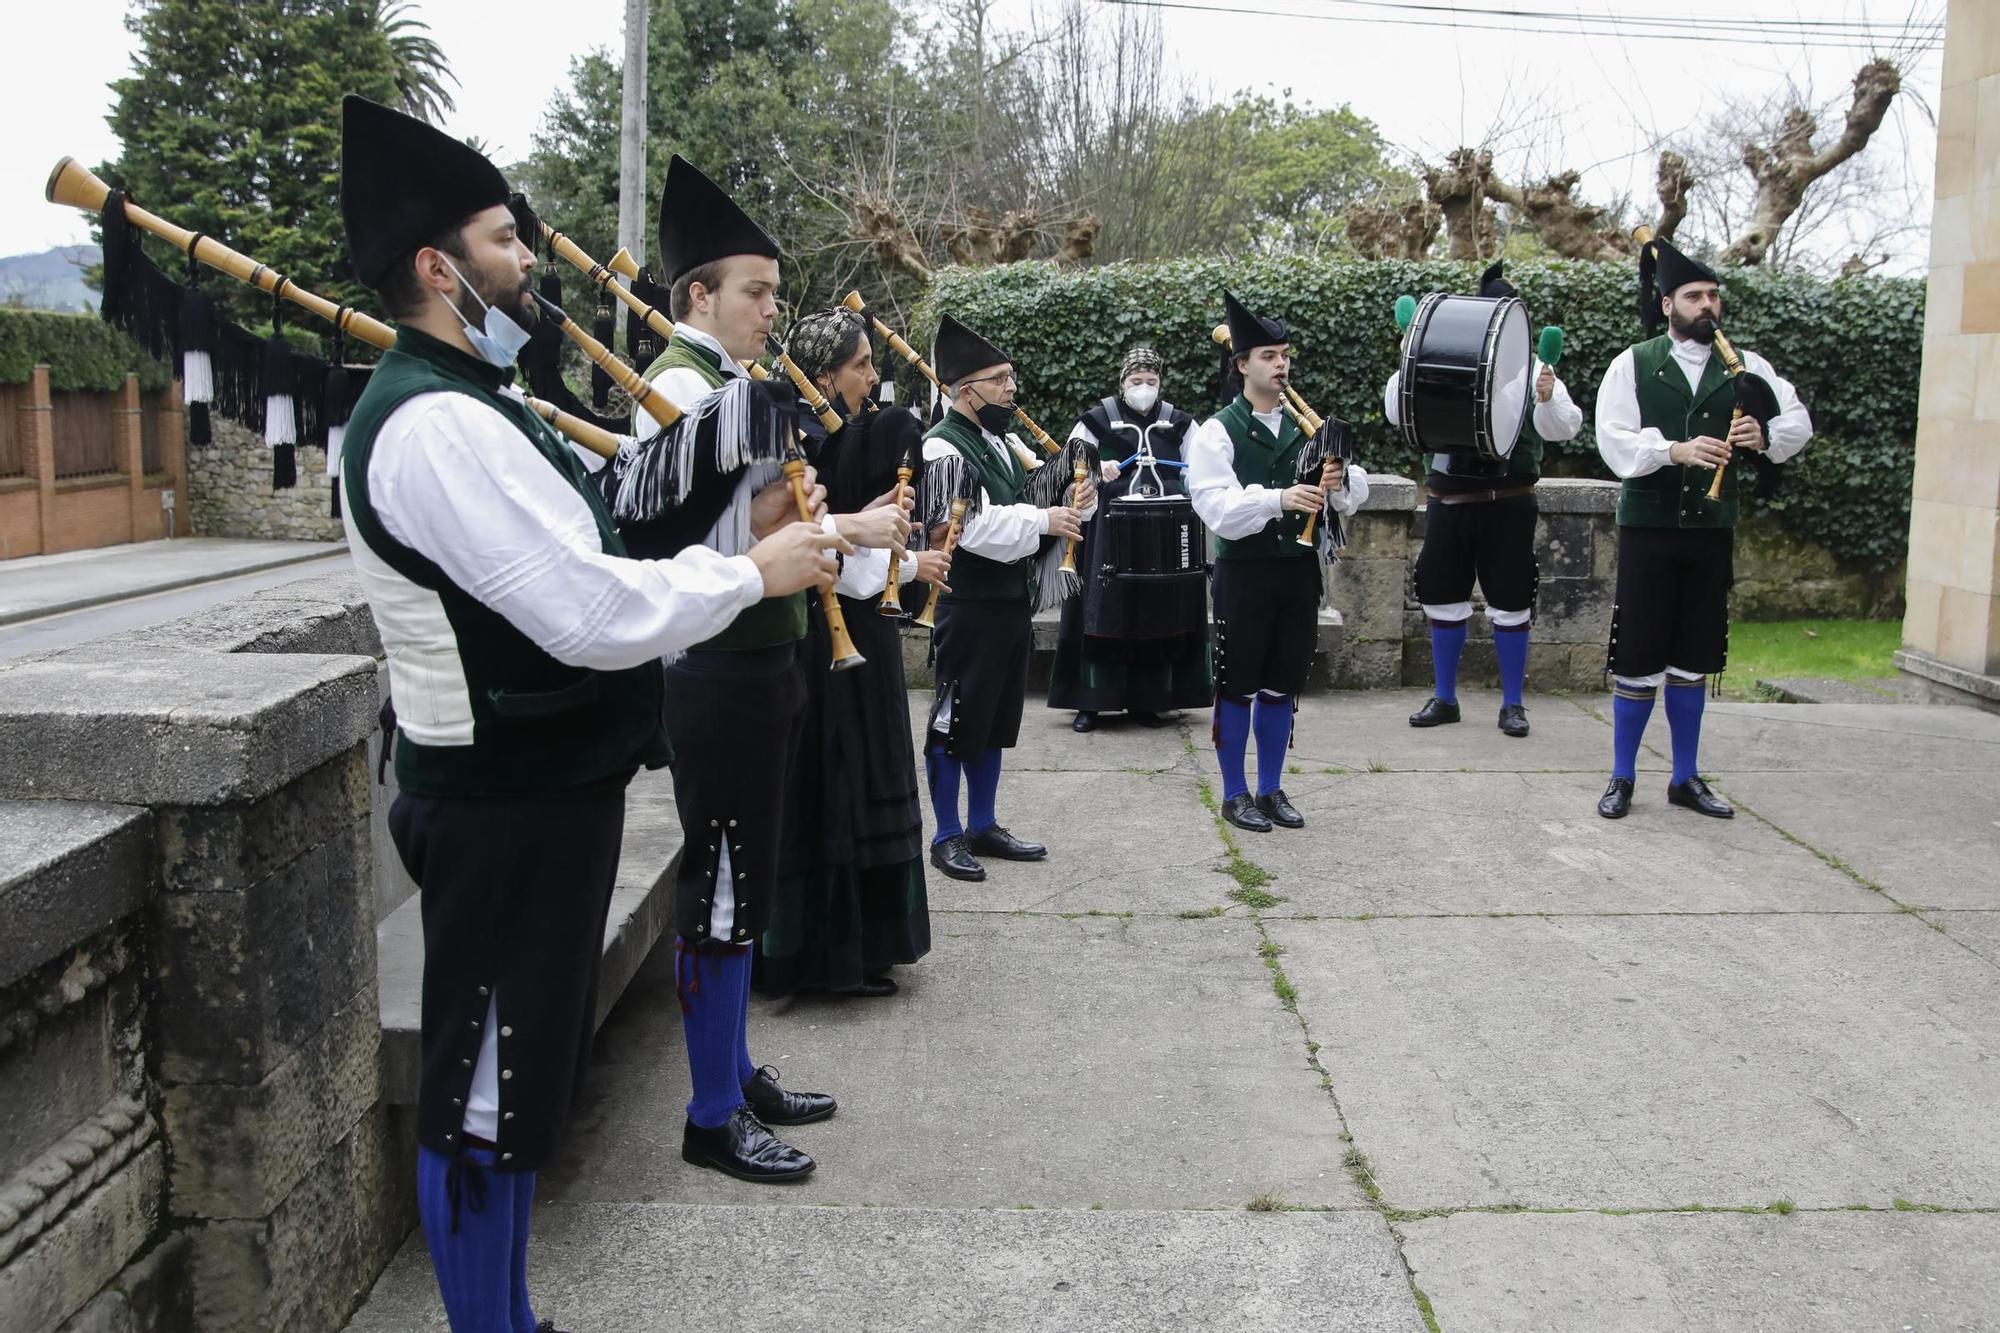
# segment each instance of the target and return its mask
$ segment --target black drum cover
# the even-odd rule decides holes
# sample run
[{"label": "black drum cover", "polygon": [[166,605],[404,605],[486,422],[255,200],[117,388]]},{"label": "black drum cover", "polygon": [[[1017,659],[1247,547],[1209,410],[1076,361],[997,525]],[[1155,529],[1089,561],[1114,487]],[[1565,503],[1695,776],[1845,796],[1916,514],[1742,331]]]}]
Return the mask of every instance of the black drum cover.
[{"label": "black drum cover", "polygon": [[1146,497],[1128,496],[1109,501],[1097,521],[1103,525],[1094,542],[1095,567],[1089,571],[1084,592],[1084,627],[1086,636],[1130,640],[1171,637],[1206,619],[1207,533],[1187,496]]}]

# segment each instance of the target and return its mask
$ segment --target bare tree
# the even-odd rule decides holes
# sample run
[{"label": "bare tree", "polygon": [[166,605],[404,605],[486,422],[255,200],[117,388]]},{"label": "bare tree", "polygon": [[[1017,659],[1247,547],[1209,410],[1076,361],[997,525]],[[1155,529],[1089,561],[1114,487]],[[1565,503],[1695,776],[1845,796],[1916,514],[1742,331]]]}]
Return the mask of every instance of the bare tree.
[{"label": "bare tree", "polygon": [[1451,259],[1474,260],[1494,251],[1495,225],[1486,203],[1493,180],[1493,155],[1490,149],[1459,147],[1447,153],[1441,166],[1423,165],[1421,173],[1428,200],[1441,214]]},{"label": "bare tree", "polygon": [[1563,258],[1616,261],[1624,258],[1630,247],[1623,238],[1616,212],[1578,200],[1574,194],[1581,175],[1573,170],[1553,175],[1541,182],[1517,187],[1494,177],[1485,182],[1485,197],[1513,209],[1546,247]]}]

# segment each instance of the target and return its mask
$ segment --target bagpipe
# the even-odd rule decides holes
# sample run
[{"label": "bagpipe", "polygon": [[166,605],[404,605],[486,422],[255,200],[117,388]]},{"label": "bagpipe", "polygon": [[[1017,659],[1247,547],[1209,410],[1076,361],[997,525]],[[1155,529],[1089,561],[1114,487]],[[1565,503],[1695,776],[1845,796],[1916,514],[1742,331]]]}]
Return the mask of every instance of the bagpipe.
[{"label": "bagpipe", "polygon": [[[1295,479],[1298,484],[1324,486],[1328,470],[1338,465],[1343,475],[1355,456],[1354,433],[1351,424],[1339,418],[1321,418],[1288,381],[1280,398],[1280,405],[1307,439],[1298,456]],[[1296,540],[1299,545],[1318,549],[1323,560],[1332,561],[1346,544],[1344,525],[1329,496],[1321,511],[1308,515],[1305,526]],[[1212,338],[1227,354],[1233,351],[1233,341],[1226,321],[1212,329]],[[1317,523],[1323,514],[1326,520],[1323,529]]]},{"label": "bagpipe", "polygon": [[[1713,332],[1713,346],[1732,382],[1735,400],[1731,424],[1748,415],[1768,434],[1769,423],[1780,411],[1775,390],[1761,375],[1748,371],[1719,326]],[[1654,246],[1654,230],[1643,223],[1632,234],[1641,248],[1640,314],[1648,333],[1656,333],[1661,319],[1659,292],[1654,279],[1657,252]],[[1762,453],[1752,452],[1751,461],[1757,476],[1754,495],[1763,500],[1775,493],[1781,476],[1777,465]],[[1716,466],[1706,499],[1721,501],[1727,463]]]},{"label": "bagpipe", "polygon": [[[335,483],[332,512],[339,517],[338,470],[342,432],[371,368],[343,363],[346,336],[386,351],[395,344],[394,329],[356,308],[318,296],[276,270],[234,250],[206,234],[188,231],[142,208],[72,158],[64,156],[52,171],[44,191],[49,202],[101,214],[105,223],[103,319],[129,332],[152,356],[171,357],[187,408],[190,442],[198,447],[212,442],[212,411],[260,433],[274,454],[273,489],[296,485],[296,445],[324,446]],[[221,317],[198,285],[199,265],[206,265],[273,296],[273,334],[264,339]],[[622,437],[551,402],[529,398],[528,405],[565,436],[607,459],[619,454]],[[331,360],[293,349],[283,338],[281,316],[286,301],[307,310],[334,326],[335,342]],[[142,251],[137,232],[153,234],[187,257],[188,282],[176,282]]]}]

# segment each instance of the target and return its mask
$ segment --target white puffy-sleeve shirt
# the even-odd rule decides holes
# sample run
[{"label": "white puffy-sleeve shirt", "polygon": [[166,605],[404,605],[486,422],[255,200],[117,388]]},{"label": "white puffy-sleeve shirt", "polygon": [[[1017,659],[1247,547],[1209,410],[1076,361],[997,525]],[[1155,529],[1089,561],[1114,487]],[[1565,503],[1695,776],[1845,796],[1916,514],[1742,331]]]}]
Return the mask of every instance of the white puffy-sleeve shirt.
[{"label": "white puffy-sleeve shirt", "polygon": [[[1596,439],[1600,454],[1615,475],[1626,480],[1646,476],[1670,464],[1669,449],[1674,442],[1656,428],[1642,427],[1633,351],[1629,348],[1619,354],[1607,369],[1596,402]],[[1744,368],[1763,377],[1773,388],[1780,411],[1767,426],[1767,458],[1781,464],[1802,450],[1813,434],[1810,415],[1791,384],[1777,375],[1769,362],[1756,352],[1743,351]],[[1698,387],[1713,346],[1692,340],[1674,339],[1673,358],[1687,379],[1691,392]]]},{"label": "white puffy-sleeve shirt", "polygon": [[[979,511],[968,516],[962,524],[957,543],[959,549],[1002,563],[1017,561],[1037,552],[1041,538],[1049,534],[1048,510],[1027,502],[1004,505],[994,504],[990,493],[983,492]],[[1017,456],[1033,457],[1011,434],[1003,440],[981,429],[981,434],[987,445],[1003,456],[1014,450]],[[955,446],[941,438],[926,438],[923,455],[926,462],[959,455]],[[1086,521],[1096,513],[1095,500],[1080,513]]]},{"label": "white puffy-sleeve shirt", "polygon": [[[1223,422],[1213,416],[1194,429],[1186,449],[1188,485],[1194,508],[1212,535],[1227,540],[1239,540],[1253,535],[1281,516],[1283,489],[1254,485],[1244,486],[1233,470],[1234,445]],[[1351,515],[1366,501],[1369,491],[1368,475],[1359,464],[1348,464],[1344,490],[1328,494],[1329,505],[1340,514]],[[1283,410],[1252,414],[1277,437],[1282,427]]]}]

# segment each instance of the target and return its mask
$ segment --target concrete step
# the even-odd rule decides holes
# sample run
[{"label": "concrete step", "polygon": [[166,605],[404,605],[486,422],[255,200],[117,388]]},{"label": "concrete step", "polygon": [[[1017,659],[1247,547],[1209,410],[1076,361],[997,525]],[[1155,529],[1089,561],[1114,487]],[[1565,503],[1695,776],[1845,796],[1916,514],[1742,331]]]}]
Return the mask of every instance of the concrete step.
[{"label": "concrete step", "polygon": [[[595,1022],[600,1027],[662,934],[671,929],[672,888],[679,860],[680,834],[669,773],[662,770],[637,774],[627,792],[625,824],[619,871],[604,937]],[[420,1076],[420,1001],[424,949],[419,896],[411,896],[378,925],[379,999],[382,1033],[381,1054],[384,1095],[392,1105],[415,1105]]]}]

